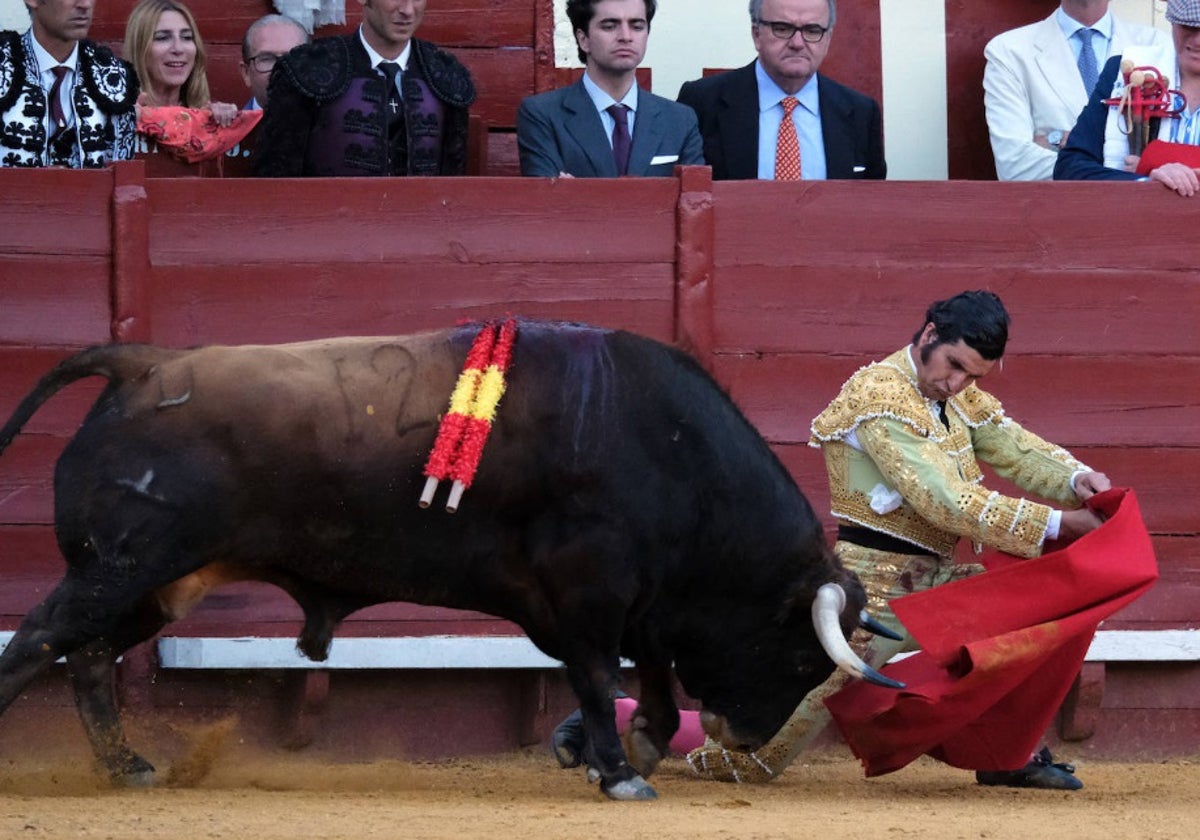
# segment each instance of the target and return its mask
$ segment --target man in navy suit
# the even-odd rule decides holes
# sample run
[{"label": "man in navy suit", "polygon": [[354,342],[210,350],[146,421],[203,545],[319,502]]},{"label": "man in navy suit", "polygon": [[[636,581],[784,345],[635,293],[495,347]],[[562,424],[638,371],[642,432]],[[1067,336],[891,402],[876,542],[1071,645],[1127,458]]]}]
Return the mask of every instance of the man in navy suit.
[{"label": "man in navy suit", "polygon": [[525,98],[516,116],[521,175],[563,177],[670,176],[676,165],[704,163],[696,117],[693,110],[639,88],[634,74],[645,53],[651,22],[656,10],[656,0],[568,0],[567,9],[585,71],[580,81],[568,87]]},{"label": "man in navy suit", "polygon": [[836,18],[836,0],[750,0],[750,14],[757,59],[748,66],[684,84],[677,100],[696,110],[703,139],[703,152],[716,180],[776,178],[777,140],[785,113],[785,100],[793,99],[790,118],[798,138],[801,177],[805,179],[882,179],[886,177],[880,108],[874,100],[817,73],[829,47]]}]

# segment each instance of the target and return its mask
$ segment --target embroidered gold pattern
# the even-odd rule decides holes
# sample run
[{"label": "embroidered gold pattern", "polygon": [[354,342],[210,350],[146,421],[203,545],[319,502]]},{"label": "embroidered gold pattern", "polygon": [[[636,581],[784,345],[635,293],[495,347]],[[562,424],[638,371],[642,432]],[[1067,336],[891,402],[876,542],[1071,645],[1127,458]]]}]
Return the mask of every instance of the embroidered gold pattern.
[{"label": "embroidered gold pattern", "polygon": [[[947,402],[950,431],[943,426],[930,403],[920,393],[904,349],[853,374],[831,405],[814,420],[809,445],[823,449],[829,474],[832,514],[842,520],[901,538],[941,555],[950,556],[961,537],[1020,556],[1029,557],[1039,555],[1051,512],[1049,506],[999,494],[984,487],[979,459],[991,465],[997,473],[1031,493],[1071,506],[1079,505],[1069,483],[1073,473],[1088,469],[1063,449],[1048,443],[1007,418],[998,399],[972,385]],[[883,515],[875,512],[869,505],[869,491],[879,482],[900,492],[905,501],[900,507]],[[844,441],[853,431],[863,451],[857,450]]]}]

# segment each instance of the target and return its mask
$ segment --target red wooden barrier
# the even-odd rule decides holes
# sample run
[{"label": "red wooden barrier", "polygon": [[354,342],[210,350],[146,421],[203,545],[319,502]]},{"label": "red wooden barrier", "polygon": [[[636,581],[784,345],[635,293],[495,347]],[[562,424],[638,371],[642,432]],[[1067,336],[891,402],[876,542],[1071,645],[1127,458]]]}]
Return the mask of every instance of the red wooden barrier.
[{"label": "red wooden barrier", "polygon": [[[482,178],[277,180],[146,178],[140,162],[100,172],[0,170],[0,417],[5,419],[36,378],[70,350],[114,336],[176,346],[220,342],[274,342],[341,334],[395,334],[498,313],[587,320],[681,343],[704,360],[774,447],[821,514],[828,510],[823,463],[805,444],[809,422],[853,369],[905,343],[931,299],[973,286],[1001,293],[1015,316],[1010,353],[989,383],[1016,418],[1137,491],[1160,554],[1163,582],[1108,626],[1144,629],[1200,626],[1200,523],[1186,488],[1200,467],[1200,340],[1191,323],[1200,295],[1192,267],[1200,261],[1190,206],[1156,185],[920,183],[713,183],[707,168],[685,167],[675,179],[571,180]],[[62,571],[50,531],[52,463],[98,391],[99,383],[81,382],[46,406],[0,460],[0,629],[13,627]],[[291,635],[296,631],[297,609],[267,587],[235,587],[219,593],[174,630],[182,633]],[[346,635],[504,632],[512,627],[485,616],[391,604],[352,617]],[[1160,683],[1180,709],[1186,698],[1163,670]]]}]

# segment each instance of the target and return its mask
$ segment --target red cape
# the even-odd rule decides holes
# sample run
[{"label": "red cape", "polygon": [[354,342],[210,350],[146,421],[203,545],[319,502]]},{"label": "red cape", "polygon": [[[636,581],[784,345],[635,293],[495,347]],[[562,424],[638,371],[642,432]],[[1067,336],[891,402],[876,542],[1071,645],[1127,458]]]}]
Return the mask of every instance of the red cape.
[{"label": "red cape", "polygon": [[996,553],[984,557],[987,573],[909,595],[891,602],[896,615],[922,647],[922,651],[885,668],[886,675],[907,683],[907,689],[895,691],[860,682],[852,683],[826,701],[847,743],[863,763],[868,777],[898,770],[924,753],[962,769],[1016,769],[1027,763],[1073,683],[1100,622],[1144,593],[1159,575],[1151,542],[1132,491],[1115,489],[1091,498],[1087,504],[1108,517],[1103,526],[1064,548],[1027,561]]},{"label": "red cape", "polygon": [[1140,175],[1147,175],[1155,169],[1167,163],[1177,162],[1193,168],[1200,168],[1200,147],[1194,145],[1168,142],[1156,139],[1147,144],[1143,151],[1135,172]]}]

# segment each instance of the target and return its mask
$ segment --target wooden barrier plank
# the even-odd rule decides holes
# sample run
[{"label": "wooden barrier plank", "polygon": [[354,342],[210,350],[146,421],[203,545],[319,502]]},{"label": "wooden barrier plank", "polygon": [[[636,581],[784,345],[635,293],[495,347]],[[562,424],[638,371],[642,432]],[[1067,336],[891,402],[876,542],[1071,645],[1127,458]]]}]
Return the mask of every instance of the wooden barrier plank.
[{"label": "wooden barrier plank", "polygon": [[[1006,413],[1040,435],[1063,445],[1149,446],[1166,442],[1179,446],[1200,446],[1200,357],[1168,357],[1122,356],[1087,359],[1076,356],[1053,357],[1021,355],[1005,360],[1004,371],[994,371],[981,384],[1004,402]],[[716,367],[719,379],[726,384],[735,400],[770,440],[782,442],[804,442],[812,420],[838,392],[842,384],[868,358],[805,354],[765,355],[717,355]],[[1170,388],[1164,387],[1161,377],[1163,370],[1171,370]],[[1094,382],[1097,365],[1103,365],[1103,383]]]},{"label": "wooden barrier plank", "polygon": [[[1154,270],[1191,272],[1200,261],[1200,241],[1193,234],[1193,214],[1178,212],[1177,196],[1156,184],[1128,185],[1118,192],[1104,182],[1057,183],[907,182],[899,190],[895,183],[818,181],[784,182],[727,181],[714,183],[714,198],[720,214],[715,248],[717,276],[725,266],[753,265],[763,272],[805,266],[811,278],[827,267],[849,264],[907,268],[915,277],[926,267],[1038,269],[1123,271],[1128,279],[1138,278],[1148,265],[1146,246],[1154,249]],[[1121,219],[1154,219],[1152,245],[1128,248],[1129,235],[1120,231],[1113,206],[1119,200]],[[881,291],[879,283],[853,292],[864,299]],[[961,286],[973,285],[974,272],[962,274]]]},{"label": "wooden barrier plank", "polygon": [[[1165,710],[1170,712],[1169,720],[1152,727],[1147,732],[1172,733],[1175,738],[1183,738],[1183,742],[1194,745],[1196,741],[1195,733],[1200,730],[1200,670],[1195,663],[1180,663],[1169,665],[1164,675],[1161,667],[1148,663],[1137,666],[1128,666],[1130,673],[1127,679],[1106,679],[1104,691],[1104,709],[1123,709],[1122,717],[1133,717],[1136,722],[1149,723],[1144,716],[1152,710]],[[1156,673],[1161,675],[1159,680],[1152,678]]]},{"label": "wooden barrier plank", "polygon": [[0,524],[49,524],[53,517],[53,466],[68,441],[65,437],[39,434],[35,435],[19,435],[4,452],[0,464]]},{"label": "wooden barrier plank", "polygon": [[[79,347],[106,341],[109,336],[109,320],[111,252],[72,256],[57,256],[51,251],[60,245],[46,242],[35,247],[46,248],[44,253],[18,252],[24,246],[16,241],[10,242],[5,231],[0,236],[4,241],[0,248],[9,249],[0,254],[0,344],[16,344],[67,347]],[[71,234],[60,229],[57,234],[64,250],[70,250]]]},{"label": "wooden barrier plank", "polygon": [[274,181],[200,178],[181,191],[174,179],[147,179],[151,218],[151,265],[235,265],[247,269],[259,263],[308,263],[353,262],[364,268],[374,263],[402,266],[429,262],[483,266],[490,272],[500,263],[660,263],[673,265],[675,257],[675,211],[679,187],[676,179],[531,179],[477,178],[347,179],[279,179]]},{"label": "wooden barrier plank", "polygon": [[6,283],[15,274],[10,259],[15,255],[50,255],[56,258],[80,257],[105,258],[111,251],[111,236],[109,204],[113,187],[112,170],[21,169],[0,168],[0,263],[0,282]]},{"label": "wooden barrier plank", "polygon": [[[0,424],[7,420],[18,404],[32,389],[38,380],[69,354],[68,350],[21,346],[0,346]],[[23,434],[48,434],[62,436],[73,434],[103,387],[105,381],[98,377],[84,380],[66,387],[55,397],[39,409],[24,427]],[[3,455],[0,455],[0,472],[4,469]]]},{"label": "wooden barrier plank", "polygon": [[[251,582],[227,585],[209,594],[191,615],[170,625],[169,636],[246,636],[250,635],[293,636],[299,632],[304,615],[298,605],[280,589],[268,584]],[[337,635],[350,636],[391,635],[424,635],[432,633],[480,633],[492,635],[509,635],[522,632],[510,622],[483,613],[404,602],[391,602],[373,606],[354,613],[339,628]]]},{"label": "wooden barrier plank", "polygon": [[519,154],[515,132],[503,130],[489,131],[488,140],[487,165],[485,175],[496,177],[511,177],[520,176]]},{"label": "wooden barrier plank", "polygon": [[[533,42],[533,0],[440,0],[428,6],[418,33],[419,37],[443,46],[470,46],[493,47],[530,46]],[[261,16],[276,11],[270,0],[189,0],[188,4],[207,46],[221,43],[240,44],[249,25]],[[126,18],[138,0],[111,0],[98,5],[90,35],[94,40],[119,42],[124,38]],[[314,34],[319,37],[354,31],[362,20],[362,6],[355,0],[346,0],[346,25],[319,27]]]},{"label": "wooden barrier plank", "polygon": [[236,271],[224,266],[169,267],[153,272],[152,286],[154,341],[173,346],[218,343],[275,343],[339,335],[394,335],[448,326],[466,318],[488,318],[506,314],[562,320],[584,320],[604,326],[621,327],[670,342],[673,328],[673,268],[667,263],[650,263],[631,270],[624,266],[550,264],[502,265],[486,269],[453,263],[385,264],[330,261],[252,266]]},{"label": "wooden barrier plank", "polygon": [[1154,537],[1154,546],[1161,576],[1148,593],[1105,622],[1105,629],[1151,629],[1168,626],[1185,627],[1197,627],[1196,605],[1200,599],[1200,539],[1193,537],[1160,537]]},{"label": "wooden barrier plank", "polygon": [[982,257],[966,272],[962,266],[970,257],[961,253],[947,258],[947,265],[881,265],[860,254],[858,241],[827,245],[840,250],[846,265],[810,267],[805,254],[793,251],[793,265],[767,268],[752,261],[730,265],[727,252],[718,247],[714,284],[715,318],[720,327],[716,345],[723,352],[820,352],[857,353],[868,359],[888,353],[918,330],[927,304],[970,288],[985,288],[999,293],[1013,318],[1008,355],[1027,353],[1079,354],[1086,356],[1113,353],[1163,354],[1200,352],[1200,333],[1182,323],[1188,313],[1200,312],[1200,287],[1191,272],[1144,269],[1133,279],[1127,271],[1065,269],[1049,262],[1036,268],[1014,267],[1009,261]]}]

